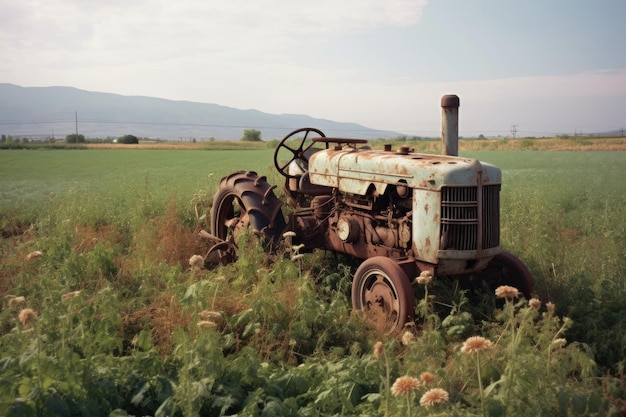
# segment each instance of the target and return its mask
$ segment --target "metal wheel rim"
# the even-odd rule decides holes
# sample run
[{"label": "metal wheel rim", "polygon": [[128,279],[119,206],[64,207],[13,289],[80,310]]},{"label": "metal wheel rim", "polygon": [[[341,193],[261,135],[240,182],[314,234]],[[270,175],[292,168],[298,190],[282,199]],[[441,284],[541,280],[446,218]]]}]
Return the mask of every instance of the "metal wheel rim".
[{"label": "metal wheel rim", "polygon": [[379,269],[370,269],[362,278],[358,289],[363,309],[369,313],[373,313],[375,317],[384,317],[387,322],[397,325],[400,315],[400,302],[397,289],[387,274]]},{"label": "metal wheel rim", "polygon": [[246,208],[238,197],[234,194],[230,194],[223,198],[218,208],[216,217],[217,221],[216,223],[218,229],[215,234],[220,238],[226,241],[232,239],[234,240],[242,230],[249,226],[249,219]]}]

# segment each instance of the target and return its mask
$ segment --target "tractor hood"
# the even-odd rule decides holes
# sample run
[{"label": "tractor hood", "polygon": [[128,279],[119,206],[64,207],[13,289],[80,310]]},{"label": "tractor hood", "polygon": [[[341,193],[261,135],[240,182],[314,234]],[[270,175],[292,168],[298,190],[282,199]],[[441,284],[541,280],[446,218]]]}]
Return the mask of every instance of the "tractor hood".
[{"label": "tractor hood", "polygon": [[444,186],[476,186],[479,182],[484,185],[501,184],[501,170],[493,165],[482,163],[475,159],[452,156],[411,153],[405,146],[396,151],[367,150],[346,147],[322,150],[310,156],[309,165],[310,183],[337,188],[343,192],[365,195],[373,184],[378,194],[383,194],[389,184],[398,185],[406,185],[410,188],[437,191]]}]

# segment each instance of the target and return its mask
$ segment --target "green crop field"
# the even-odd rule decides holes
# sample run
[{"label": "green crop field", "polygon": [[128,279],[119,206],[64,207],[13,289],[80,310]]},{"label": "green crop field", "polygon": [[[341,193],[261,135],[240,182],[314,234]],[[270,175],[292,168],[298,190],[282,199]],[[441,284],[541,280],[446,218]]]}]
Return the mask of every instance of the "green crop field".
[{"label": "green crop field", "polygon": [[527,262],[536,280],[535,301],[509,299],[503,306],[469,304],[453,284],[440,281],[416,289],[418,319],[414,328],[399,336],[384,336],[366,325],[360,316],[351,312],[350,287],[356,261],[319,250],[292,263],[288,245],[276,256],[268,257],[250,235],[240,243],[242,253],[235,264],[208,270],[190,267],[190,257],[206,252],[206,244],[197,236],[198,218],[207,210],[220,177],[239,168],[267,175],[281,196],[282,180],[272,165],[273,150],[191,150],[153,149],[0,150],[0,408],[8,416],[205,416],[378,416],[382,415],[495,416],[617,416],[626,413],[626,378],[624,374],[626,339],[626,184],[623,173],[626,152],[512,151],[462,151],[462,156],[474,157],[503,169],[502,208],[502,247]]}]

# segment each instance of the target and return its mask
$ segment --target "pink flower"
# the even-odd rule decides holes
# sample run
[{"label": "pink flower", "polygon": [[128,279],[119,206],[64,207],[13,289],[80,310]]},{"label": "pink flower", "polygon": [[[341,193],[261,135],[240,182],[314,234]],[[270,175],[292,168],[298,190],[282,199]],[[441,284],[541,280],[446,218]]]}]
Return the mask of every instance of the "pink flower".
[{"label": "pink flower", "polygon": [[427,407],[443,403],[449,401],[449,396],[448,392],[440,388],[433,388],[424,393],[420,400],[420,405]]},{"label": "pink flower", "polygon": [[419,389],[421,385],[420,381],[416,378],[407,376],[403,376],[398,378],[397,378],[391,388],[392,395],[396,396],[405,395],[409,395],[410,393]]},{"label": "pink flower", "polygon": [[519,290],[516,288],[511,286],[505,285],[496,288],[495,293],[495,294],[498,298],[502,298],[511,299],[519,297]]},{"label": "pink flower", "polygon": [[528,303],[529,303],[529,306],[534,310],[539,310],[542,304],[540,300],[536,298],[531,298]]},{"label": "pink flower", "polygon": [[384,345],[382,342],[379,341],[374,345],[373,350],[373,356],[377,359],[380,357],[384,350]]},{"label": "pink flower", "polygon": [[38,319],[37,313],[32,309],[30,308],[26,308],[21,310],[18,316],[18,319],[21,324],[25,326],[26,325]]},{"label": "pink flower", "polygon": [[431,373],[427,371],[420,374],[420,379],[423,384],[428,384],[434,381],[435,377],[436,376]]},{"label": "pink flower", "polygon": [[461,350],[462,353],[472,354],[473,353],[478,352],[482,350],[489,350],[493,348],[493,343],[489,340],[483,337],[479,336],[474,336],[468,338],[463,344]]}]

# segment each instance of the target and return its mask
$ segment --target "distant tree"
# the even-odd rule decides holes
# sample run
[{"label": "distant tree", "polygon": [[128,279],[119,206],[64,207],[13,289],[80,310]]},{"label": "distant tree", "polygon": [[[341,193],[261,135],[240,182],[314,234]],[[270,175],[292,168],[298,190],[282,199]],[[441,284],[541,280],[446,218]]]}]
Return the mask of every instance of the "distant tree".
[{"label": "distant tree", "polygon": [[85,142],[85,138],[83,134],[68,134],[65,139],[66,143],[83,143]]},{"label": "distant tree", "polygon": [[125,135],[119,138],[118,137],[117,143],[126,144],[138,144],[139,142],[138,138],[136,136],[132,135]]},{"label": "distant tree", "polygon": [[6,142],[7,139],[5,134],[2,134],[0,138],[0,143],[2,143]]},{"label": "distant tree", "polygon": [[485,138],[484,134],[479,134],[478,138],[481,139],[485,139]]},{"label": "distant tree", "polygon": [[243,141],[261,141],[261,131],[254,129],[246,129],[245,128],[243,137],[240,139]]}]

